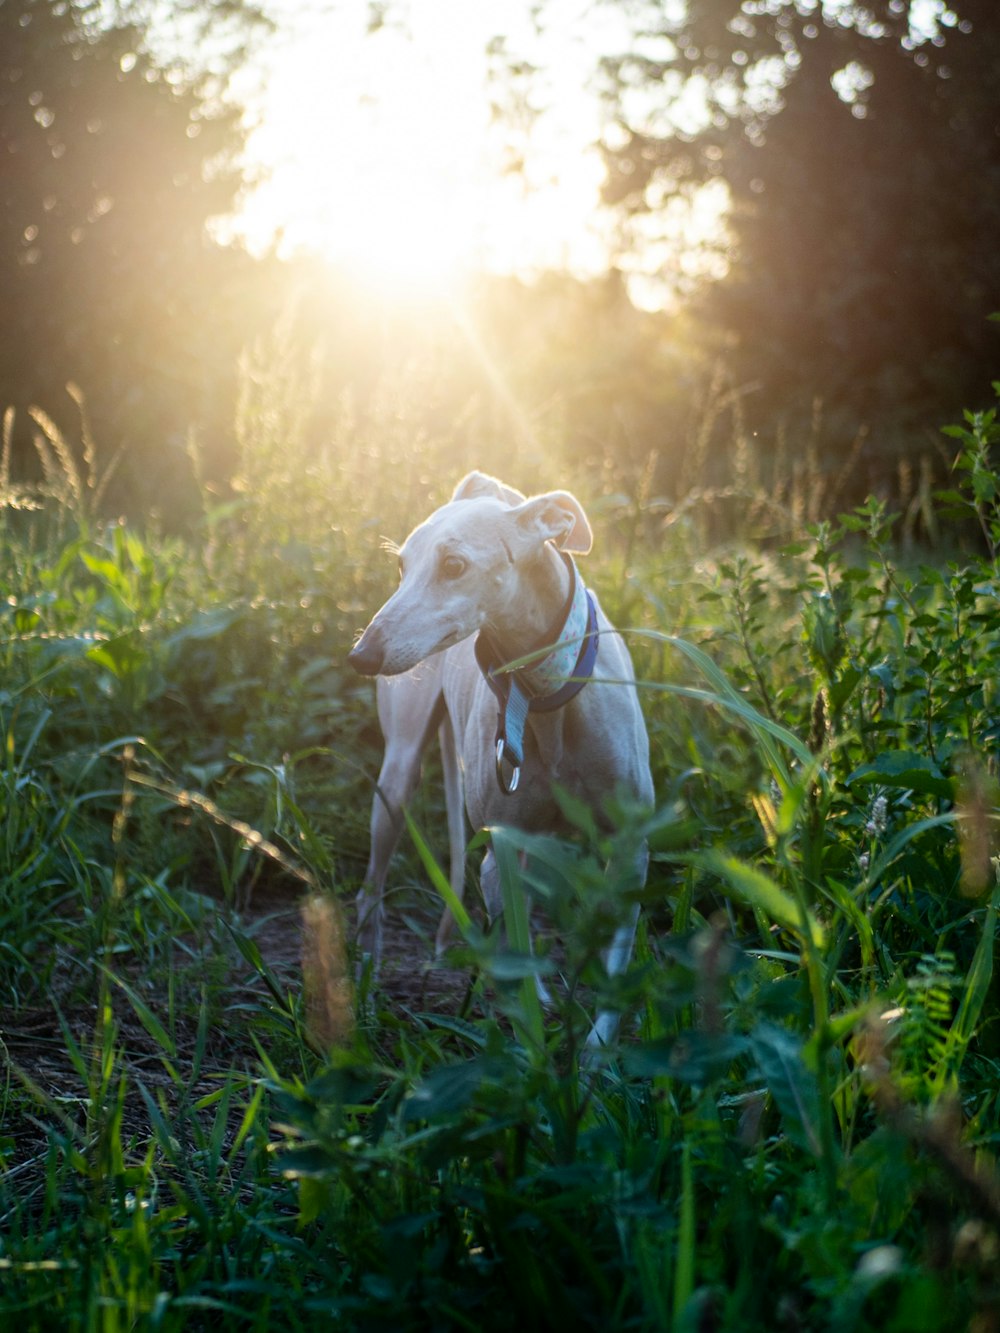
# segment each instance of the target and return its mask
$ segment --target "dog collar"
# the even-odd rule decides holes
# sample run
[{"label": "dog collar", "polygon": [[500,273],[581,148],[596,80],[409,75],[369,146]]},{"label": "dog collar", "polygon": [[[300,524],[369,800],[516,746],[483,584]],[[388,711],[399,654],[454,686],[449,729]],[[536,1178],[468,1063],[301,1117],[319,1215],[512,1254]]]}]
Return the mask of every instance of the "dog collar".
[{"label": "dog collar", "polygon": [[573,560],[561,552],[570,572],[571,586],[556,632],[545,637],[534,652],[552,645],[540,659],[517,668],[508,667],[492,635],[486,630],[481,631],[475,642],[475,654],[480,670],[499,703],[496,743],[496,767],[498,784],[505,795],[516,791],[524,755],[524,730],[529,712],[552,712],[562,707],[580,692],[592,675],[598,651],[598,639],[596,603],[580,577]]}]

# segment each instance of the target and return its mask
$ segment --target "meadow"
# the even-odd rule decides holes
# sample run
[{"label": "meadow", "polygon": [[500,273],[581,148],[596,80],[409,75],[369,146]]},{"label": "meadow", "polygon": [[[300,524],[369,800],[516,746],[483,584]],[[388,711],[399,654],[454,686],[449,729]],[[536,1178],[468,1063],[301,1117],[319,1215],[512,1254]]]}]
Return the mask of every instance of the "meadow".
[{"label": "meadow", "polygon": [[[379,745],[371,689],[345,668],[347,648],[392,584],[381,538],[399,538],[481,458],[456,459],[453,441],[412,440],[398,412],[361,426],[346,413],[322,450],[304,440],[293,395],[248,376],[239,413],[240,470],[224,496],[201,482],[197,448],[188,461],[203,513],[183,536],[109,518],[95,442],[70,445],[42,412],[34,417],[42,483],[21,484],[11,458],[9,413],[0,463],[0,955],[0,1314],[27,1329],[277,1329],[990,1330],[1000,1327],[1000,1034],[996,982],[1000,479],[990,460],[1000,429],[989,411],[950,427],[954,488],[929,500],[942,538],[934,550],[915,548],[882,500],[818,522],[773,491],[694,494],[669,508],[647,494],[581,493],[597,531],[585,572],[632,648],[651,737],[657,808],[639,811],[608,795],[613,834],[567,803],[574,843],[496,831],[508,916],[506,938],[485,928],[471,885],[445,985],[434,982],[432,939],[444,892],[442,812],[431,782],[415,801],[393,882],[395,982],[353,984],[349,905],[361,877]],[[608,979],[599,961],[616,915],[602,875],[609,853],[646,837],[653,852],[635,961],[625,976]],[[621,1012],[619,1045],[581,1068],[581,1044],[597,1006]],[[541,1009],[532,977],[546,973],[555,1003]],[[719,510],[737,515],[721,543]]]}]

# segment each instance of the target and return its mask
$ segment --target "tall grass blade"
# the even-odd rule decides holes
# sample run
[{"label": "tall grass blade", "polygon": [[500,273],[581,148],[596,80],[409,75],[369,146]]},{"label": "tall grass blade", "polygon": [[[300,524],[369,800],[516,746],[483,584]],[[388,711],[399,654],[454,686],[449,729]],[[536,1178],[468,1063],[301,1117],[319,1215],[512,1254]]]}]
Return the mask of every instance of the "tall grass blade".
[{"label": "tall grass blade", "polygon": [[1000,882],[998,882],[986,911],[981,933],[969,971],[965,979],[958,1008],[945,1040],[945,1046],[934,1081],[934,1091],[939,1094],[946,1090],[955,1092],[961,1066],[978,1024],[992,985],[997,917],[1000,906]]},{"label": "tall grass blade", "polygon": [[685,858],[691,863],[701,866],[722,878],[738,896],[750,905],[759,909],[773,922],[785,928],[818,949],[824,946],[824,931],[812,912],[802,908],[798,902],[761,871],[719,851],[710,851]]},{"label": "tall grass blade", "polygon": [[687,1135],[682,1142],[681,1171],[681,1190],[676,1255],[674,1271],[673,1307],[676,1324],[681,1326],[685,1311],[694,1293],[696,1244],[696,1217],[691,1138]]},{"label": "tall grass blade", "polygon": [[[124,993],[146,1032],[161,1049],[173,1059],[177,1054],[176,1042],[166,1030],[151,1009],[131,985],[109,969],[104,968],[106,975]],[[170,1067],[172,1077],[176,1076],[175,1071]]]},{"label": "tall grass blade", "polygon": [[442,898],[452,915],[461,934],[467,939],[472,923],[468,911],[453,890],[449,880],[442,870],[417,825],[408,811],[404,808],[403,813],[407,828],[422,863],[433,885]]},{"label": "tall grass blade", "polygon": [[641,687],[664,691],[721,707],[733,713],[747,723],[767,757],[772,770],[786,785],[791,785],[791,777],[777,741],[791,752],[808,771],[816,766],[815,757],[793,732],[756,710],[731,683],[725,673],[705,651],[688,641],[652,630],[630,629],[627,633],[649,638],[675,648],[696,667],[714,688],[714,693],[665,682],[653,681],[640,681]]},{"label": "tall grass blade", "polygon": [[[525,957],[531,954],[532,946],[527,896],[521,881],[520,849],[515,836],[506,828],[492,829],[493,850],[500,879],[504,908],[504,924],[510,948]],[[528,975],[520,981],[520,999],[524,1022],[524,1034],[528,1039],[528,1043],[537,1053],[544,1045],[544,1016],[534,976]]]}]

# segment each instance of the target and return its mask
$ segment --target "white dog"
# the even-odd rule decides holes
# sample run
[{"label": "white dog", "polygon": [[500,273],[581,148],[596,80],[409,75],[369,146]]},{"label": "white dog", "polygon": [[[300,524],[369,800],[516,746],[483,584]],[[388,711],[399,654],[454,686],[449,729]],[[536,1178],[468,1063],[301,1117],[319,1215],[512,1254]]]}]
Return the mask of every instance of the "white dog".
[{"label": "white dog", "polygon": [[[630,654],[580,577],[571,553],[586,554],[593,537],[583,508],[570,493],[558,491],[529,498],[476,471],[461,481],[452,499],[413,531],[399,550],[401,584],[361,635],[348,660],[361,674],[378,675],[377,698],[385,752],[372,812],[370,860],[358,902],[359,943],[376,968],[380,959],[386,875],[401,828],[400,812],[418,783],[423,750],[435,731],[440,732],[450,839],[452,889],[461,898],[464,883],[465,832],[461,801],[475,830],[504,824],[536,832],[560,828],[554,783],[589,804],[600,818],[603,799],[618,791],[653,805],[648,739],[637,697]],[[631,956],[637,912],[617,932],[605,959],[609,974],[623,970]],[[491,920],[501,911],[499,878],[492,852],[487,852],[481,872],[483,895]],[[614,1030],[614,1017],[602,1014],[591,1039],[605,1041]],[[439,949],[444,943],[450,922],[446,913],[438,932]],[[645,875],[645,850],[633,874],[640,885]],[[514,670],[503,668],[527,656],[530,660]]]}]

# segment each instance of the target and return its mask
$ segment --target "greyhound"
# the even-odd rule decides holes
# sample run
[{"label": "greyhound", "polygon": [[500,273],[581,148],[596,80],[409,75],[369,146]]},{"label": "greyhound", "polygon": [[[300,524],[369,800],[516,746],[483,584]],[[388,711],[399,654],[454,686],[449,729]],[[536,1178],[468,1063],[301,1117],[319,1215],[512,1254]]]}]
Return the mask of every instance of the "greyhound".
[{"label": "greyhound", "polygon": [[[377,705],[386,748],[372,810],[370,859],[358,901],[358,944],[377,970],[381,955],[386,875],[401,829],[401,814],[419,779],[422,752],[439,731],[449,833],[452,889],[460,899],[464,888],[465,840],[462,801],[474,830],[505,824],[531,831],[558,831],[561,825],[554,783],[591,806],[600,819],[602,799],[618,790],[651,807],[653,798],[647,733],[634,686],[634,672],[627,648],[581,579],[571,555],[589,552],[593,533],[580,503],[568,492],[556,491],[531,498],[475,471],[460,481],[452,499],[414,530],[398,550],[401,583],[361,635],[347,659],[360,674],[377,676]],[[623,970],[632,954],[638,907],[616,933],[604,959],[609,975]],[[487,852],[479,875],[489,919],[502,909],[499,877],[492,851]],[[615,1031],[615,1015],[600,1015],[590,1040],[605,1043]],[[437,932],[438,952],[444,947],[451,924],[447,911]],[[646,849],[631,872],[638,887],[645,881]]]}]

